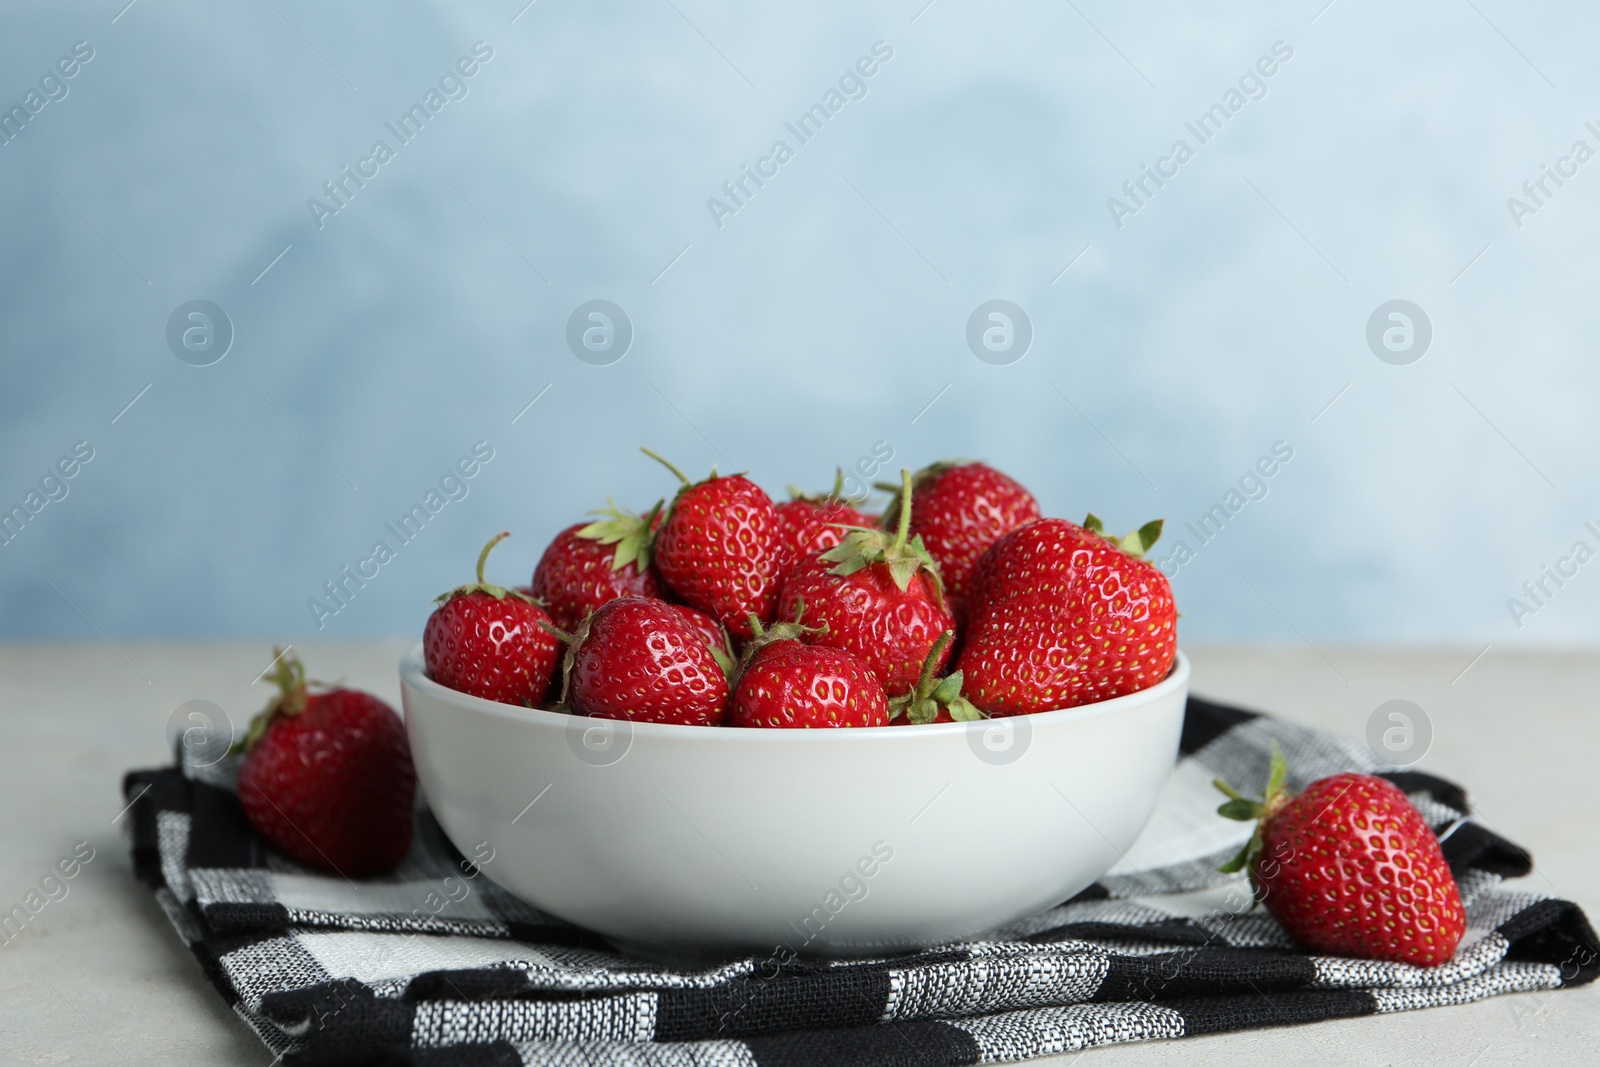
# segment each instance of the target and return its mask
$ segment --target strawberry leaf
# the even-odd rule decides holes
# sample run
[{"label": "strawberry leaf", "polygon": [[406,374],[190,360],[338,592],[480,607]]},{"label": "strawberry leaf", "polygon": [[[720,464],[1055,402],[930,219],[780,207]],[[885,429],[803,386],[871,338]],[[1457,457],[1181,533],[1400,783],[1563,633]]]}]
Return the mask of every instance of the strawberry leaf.
[{"label": "strawberry leaf", "polygon": [[983,712],[964,697],[957,696],[946,702],[946,709],[954,721],[977,721],[986,717]]},{"label": "strawberry leaf", "polygon": [[802,622],[805,611],[805,603],[802,597],[798,604],[794,621],[779,620],[770,626],[764,626],[753,612],[748,617],[753,636],[744,646],[735,671],[729,674],[730,681],[736,682],[753,661],[758,652],[769,645],[788,640],[803,640],[810,636],[826,633],[829,629],[826,624],[819,627],[808,626]]},{"label": "strawberry leaf", "polygon": [[620,570],[632,563],[640,573],[650,568],[654,538],[653,526],[664,505],[664,501],[658,501],[643,517],[617,507],[609,496],[606,508],[593,510],[590,514],[604,517],[586,525],[577,531],[577,536],[603,544],[616,546],[610,567],[614,571]]},{"label": "strawberry leaf", "polygon": [[1252,852],[1251,845],[1254,839],[1252,837],[1252,842],[1247,843],[1237,854],[1218,868],[1219,873],[1231,874],[1242,870],[1251,857]]},{"label": "strawberry leaf", "polygon": [[847,532],[841,542],[821,554],[819,558],[824,561],[841,564],[834,569],[834,573],[843,575],[854,573],[868,565],[871,543],[868,539],[855,536],[862,533],[873,534],[877,532],[853,527],[846,527]]},{"label": "strawberry leaf", "polygon": [[1263,805],[1258,802],[1243,798],[1227,800],[1217,808],[1217,814],[1227,818],[1239,821],[1252,821],[1259,818],[1263,811]]},{"label": "strawberry leaf", "polygon": [[1253,833],[1239,853],[1218,868],[1221,873],[1234,873],[1246,869],[1258,904],[1261,897],[1261,887],[1256,876],[1255,865],[1264,847],[1265,828],[1275,812],[1292,796],[1285,788],[1287,776],[1287,762],[1274,739],[1265,795],[1259,799],[1247,798],[1219,777],[1212,784],[1229,798],[1216,809],[1219,815],[1233,820],[1255,822]]},{"label": "strawberry leaf", "polygon": [[1283,793],[1287,774],[1287,762],[1274,738],[1272,742],[1272,751],[1269,772],[1269,777],[1265,795],[1266,802],[1270,804]]},{"label": "strawberry leaf", "polygon": [[864,554],[854,550],[854,546],[847,547],[845,541],[823,553],[820,557],[823,561],[839,563],[831,572],[844,578],[869,566],[870,561]]},{"label": "strawberry leaf", "polygon": [[568,634],[549,623],[541,621],[541,626],[567,646],[561,667],[561,687],[556,707],[571,713],[568,701],[571,687],[571,675],[579,648],[588,640],[594,615],[592,610],[572,634]]},{"label": "strawberry leaf", "polygon": [[303,663],[287,649],[275,649],[276,655],[270,668],[272,681],[279,691],[269,702],[263,710],[252,717],[244,737],[230,746],[227,756],[248,752],[258,744],[279,718],[291,717],[303,713],[309,704],[309,685]]},{"label": "strawberry leaf", "polygon": [[1142,547],[1140,554],[1147,552],[1154,546],[1159,539],[1164,527],[1164,519],[1158,519],[1147,523],[1139,528],[1137,532]]},{"label": "strawberry leaf", "polygon": [[943,678],[934,678],[937,663],[955,638],[954,630],[946,630],[931,648],[923,663],[916,686],[909,692],[890,699],[891,719],[904,715],[913,724],[935,723],[941,710],[947,711],[951,719],[957,721],[973,721],[986,717],[983,712],[960,694],[964,674],[958,670]]},{"label": "strawberry leaf", "polygon": [[862,527],[840,527],[848,531],[841,543],[819,556],[824,561],[837,564],[831,572],[840,577],[848,577],[872,564],[885,564],[890,577],[902,592],[907,590],[919,570],[927,575],[938,603],[944,605],[943,585],[937,565],[920,537],[909,535],[912,482],[910,472],[904,469],[893,529],[873,529]]},{"label": "strawberry leaf", "polygon": [[959,698],[963,681],[963,675],[961,671],[957,670],[944,678],[935,686],[930,694],[930,698],[941,704],[947,704]]},{"label": "strawberry leaf", "polygon": [[1164,519],[1154,520],[1146,523],[1134,532],[1121,536],[1105,534],[1103,522],[1094,513],[1089,513],[1082,524],[1083,528],[1110,541],[1123,551],[1134,557],[1141,557],[1153,547],[1161,535],[1164,525]]}]

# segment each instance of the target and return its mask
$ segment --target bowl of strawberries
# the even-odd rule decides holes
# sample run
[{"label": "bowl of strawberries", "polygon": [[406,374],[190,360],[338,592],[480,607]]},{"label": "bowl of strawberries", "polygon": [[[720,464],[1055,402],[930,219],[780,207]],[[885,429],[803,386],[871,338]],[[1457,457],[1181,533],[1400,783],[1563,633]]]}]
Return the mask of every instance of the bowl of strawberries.
[{"label": "bowl of strawberries", "polygon": [[681,481],[676,495],[639,514],[612,505],[556,535],[524,588],[492,585],[483,574],[494,539],[479,556],[477,580],[442,595],[419,644],[400,663],[406,728],[418,780],[441,827],[466,854],[493,854],[486,875],[541,910],[638,949],[702,955],[768,949],[833,956],[894,952],[979,935],[1066,900],[1108,871],[1139,835],[1175,762],[1187,691],[1188,663],[1176,648],[1176,612],[1168,580],[1143,555],[1160,533],[1159,521],[1118,538],[1091,515],[1082,524],[1043,516],[1032,494],[985,463],[949,462],[902,474],[898,494],[881,517],[865,514],[835,492],[778,503],[742,474]]}]

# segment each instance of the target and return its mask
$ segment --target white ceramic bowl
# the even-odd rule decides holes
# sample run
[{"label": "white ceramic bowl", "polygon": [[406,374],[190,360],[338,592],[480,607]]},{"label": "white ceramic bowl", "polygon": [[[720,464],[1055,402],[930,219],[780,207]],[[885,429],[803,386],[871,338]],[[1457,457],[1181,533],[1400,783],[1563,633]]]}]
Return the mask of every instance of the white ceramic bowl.
[{"label": "white ceramic bowl", "polygon": [[540,910],[639,948],[707,954],[780,948],[837,957],[909,949],[979,934],[1062,902],[1107,872],[1141,831],[1175,762],[1190,669],[1181,653],[1169,678],[1146,691],[1080,708],[972,723],[829,730],[734,729],[613,722],[517,708],[451,691],[427,678],[420,644],[400,664],[406,725],[419,780],[432,810],[448,836],[469,857],[484,840],[496,851],[484,873]]}]

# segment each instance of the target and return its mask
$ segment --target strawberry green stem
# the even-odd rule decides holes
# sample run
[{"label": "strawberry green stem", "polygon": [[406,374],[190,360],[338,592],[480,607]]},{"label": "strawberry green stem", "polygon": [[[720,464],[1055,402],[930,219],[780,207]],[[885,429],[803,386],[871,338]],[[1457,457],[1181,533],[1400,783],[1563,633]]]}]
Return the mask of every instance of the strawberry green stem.
[{"label": "strawberry green stem", "polygon": [[1254,888],[1256,884],[1254,865],[1263,848],[1264,831],[1271,818],[1294,795],[1286,789],[1287,763],[1274,738],[1272,745],[1267,786],[1261,798],[1257,799],[1245,796],[1220,777],[1213,780],[1214,786],[1228,798],[1217,810],[1219,815],[1234,820],[1255,823],[1253,834],[1238,854],[1217,869],[1224,874],[1246,869]]},{"label": "strawberry green stem", "polygon": [[836,476],[831,489],[825,493],[817,495],[808,494],[797,486],[791,484],[787,487],[791,500],[800,501],[805,501],[818,504],[836,504],[844,501],[844,478],[842,467],[836,467]]},{"label": "strawberry green stem", "polygon": [[230,755],[247,752],[255,746],[279,717],[290,717],[302,713],[308,705],[310,683],[306,680],[305,668],[298,658],[286,649],[275,649],[276,656],[270,675],[279,692],[262,711],[252,717],[244,737],[235,742],[228,750]]},{"label": "strawberry green stem", "polygon": [[476,570],[477,581],[479,585],[486,584],[484,572],[487,558],[494,547],[501,541],[510,536],[508,531],[503,531],[492,538],[487,542],[481,551],[477,561]]},{"label": "strawberry green stem", "polygon": [[891,719],[903,715],[912,724],[924,724],[938,721],[942,710],[954,721],[975,721],[984,717],[983,713],[961,694],[963,675],[959,669],[940,679],[934,679],[936,665],[954,640],[955,630],[945,630],[932,646],[923,662],[915,689],[890,699]]},{"label": "strawberry green stem", "polygon": [[272,675],[273,684],[277,687],[281,696],[286,696],[304,687],[306,683],[304,666],[296,656],[283,650],[275,648],[276,657]]},{"label": "strawberry green stem", "polygon": [[760,650],[769,645],[788,640],[803,640],[809,636],[826,633],[829,626],[812,627],[801,622],[805,609],[805,602],[801,597],[793,621],[781,620],[765,627],[753,612],[747,616],[754,636],[744,645],[737,671],[741,675]]},{"label": "strawberry green stem", "polygon": [[641,451],[648,456],[659,462],[680,479],[681,483],[685,486],[692,485],[691,481],[685,474],[669,461],[649,448],[641,446]]},{"label": "strawberry green stem", "polygon": [[544,620],[539,620],[538,625],[547,632],[564,644],[571,646],[576,639],[575,635],[560,629],[549,622]]},{"label": "strawberry green stem", "polygon": [[954,630],[946,630],[939,637],[924,660],[915,692],[916,699],[926,699],[932,691],[932,680],[936,665],[945,650],[953,640],[955,635]]},{"label": "strawberry green stem", "polygon": [[839,564],[831,572],[844,578],[871,565],[884,564],[888,574],[902,592],[907,590],[912,579],[921,571],[932,585],[937,601],[943,606],[942,584],[936,563],[928,552],[920,535],[910,536],[911,508],[914,480],[909,470],[903,468],[899,495],[886,512],[878,529],[849,528],[842,543],[820,555],[821,560]]},{"label": "strawberry green stem", "polygon": [[898,556],[904,549],[908,538],[911,515],[912,479],[910,470],[903,468],[901,481],[896,538],[892,550],[892,556]]},{"label": "strawberry green stem", "polygon": [[456,597],[477,593],[484,593],[499,601],[509,597],[529,603],[542,603],[527,594],[488,583],[485,578],[486,561],[490,553],[499,542],[510,536],[509,531],[503,531],[488,541],[481,551],[476,564],[476,583],[459,586],[435,598],[435,603],[443,604]]}]

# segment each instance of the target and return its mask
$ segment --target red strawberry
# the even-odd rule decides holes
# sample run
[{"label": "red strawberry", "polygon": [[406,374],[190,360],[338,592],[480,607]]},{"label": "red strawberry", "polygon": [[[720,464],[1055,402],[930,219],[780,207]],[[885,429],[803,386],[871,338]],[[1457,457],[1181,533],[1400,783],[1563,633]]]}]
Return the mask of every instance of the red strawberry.
[{"label": "red strawberry", "polygon": [[985,716],[961,694],[963,676],[959,670],[941,678],[936,677],[940,664],[947,656],[956,633],[951,629],[941,636],[927,655],[914,690],[890,700],[891,717],[896,725],[917,725],[979,720]]},{"label": "red strawberry", "polygon": [[660,597],[663,589],[650,566],[652,532],[660,520],[660,503],[642,518],[611,506],[594,514],[609,516],[597,521],[573,525],[560,532],[546,549],[534,570],[531,587],[534,596],[546,603],[555,626],[569,632],[575,630],[589,613],[609,600],[625,595]]},{"label": "red strawberry", "polygon": [[484,566],[492,548],[510,534],[503,532],[486,544],[477,562],[477,584],[464,585],[438,598],[439,607],[430,615],[424,630],[424,653],[429,676],[448,688],[504,703],[536,708],[549,688],[558,657],[559,642],[545,627],[551,616],[530,596],[485,583]]},{"label": "red strawberry", "polygon": [[1265,799],[1246,799],[1219,778],[1214,784],[1231,798],[1219,807],[1219,814],[1244,821],[1257,820],[1256,831],[1243,850],[1220,870],[1230,873],[1247,867],[1258,898],[1291,936],[1313,952],[1384,960],[1427,967],[1449,962],[1465,930],[1465,917],[1457,886],[1434,833],[1402,791],[1389,781],[1368,774],[1342,773],[1315,781],[1298,795],[1285,791],[1286,764],[1275,744]]},{"label": "red strawberry", "polygon": [[998,540],[985,557],[972,587],[959,666],[964,675],[966,695],[979,709],[998,717],[1088,704],[1147,688],[1167,676],[1176,654],[1176,610],[1167,578],[1140,555],[1160,537],[1161,521],[1151,522],[1132,535],[1114,539],[1101,535],[1099,521],[1090,515],[1084,527],[1057,518],[1034,519]]},{"label": "red strawberry", "polygon": [[[848,650],[868,664],[890,696],[898,696],[915,688],[922,665],[942,633],[953,628],[954,621],[943,600],[938,570],[918,537],[909,538],[911,475],[903,471],[903,498],[908,506],[897,509],[898,525],[894,535],[878,530],[853,530],[840,545],[802,561],[783,583],[778,613],[821,631],[810,638],[811,643]],[[944,659],[934,669],[943,669]],[[948,646],[942,654],[948,660]]]},{"label": "red strawberry", "polygon": [[312,693],[299,660],[283,652],[276,661],[275,681],[282,692],[252,722],[241,748],[247,751],[237,778],[239,802],[256,830],[286,855],[300,863],[352,877],[392,871],[408,853],[412,836],[415,775],[403,722],[393,709],[370,694],[337,687]]},{"label": "red strawberry", "polygon": [[[1000,537],[1025,522],[1041,516],[1037,502],[1029,491],[1006,475],[980,462],[940,461],[916,473],[914,485],[912,532],[921,536],[930,555],[938,563],[946,594],[958,611],[966,599],[971,575],[983,553]],[[884,517],[885,526],[895,523],[897,505],[892,505]]]},{"label": "red strawberry", "polygon": [[887,726],[890,720],[888,700],[875,675],[861,659],[844,650],[805,644],[787,634],[805,629],[791,624],[780,624],[764,635],[756,624],[757,637],[748,653],[734,696],[730,725],[745,727],[812,728]]},{"label": "red strawberry", "polygon": [[725,628],[718,622],[702,612],[683,604],[668,604],[672,609],[692,625],[705,642],[725,674],[732,675],[736,661],[730,641]]},{"label": "red strawberry", "polygon": [[845,532],[840,526],[872,527],[876,522],[843,500],[843,475],[839,470],[832,493],[819,497],[807,496],[791,486],[791,499],[775,506],[780,520],[781,537],[787,556],[786,571],[815,553],[835,547],[844,540]]},{"label": "red strawberry", "polygon": [[766,492],[742,475],[718,476],[715,472],[705,481],[693,484],[675,467],[646,449],[646,453],[666,465],[683,483],[655,540],[654,561],[662,580],[681,600],[719,620],[735,637],[752,638],[748,618],[752,613],[764,624],[774,620],[781,571],[785,561],[777,512]]},{"label": "red strawberry", "polygon": [[671,605],[659,600],[628,596],[612,600],[595,610],[572,636],[564,667],[564,701],[574,714],[647,722],[706,726],[722,724],[727,715],[729,682],[700,629]]}]

